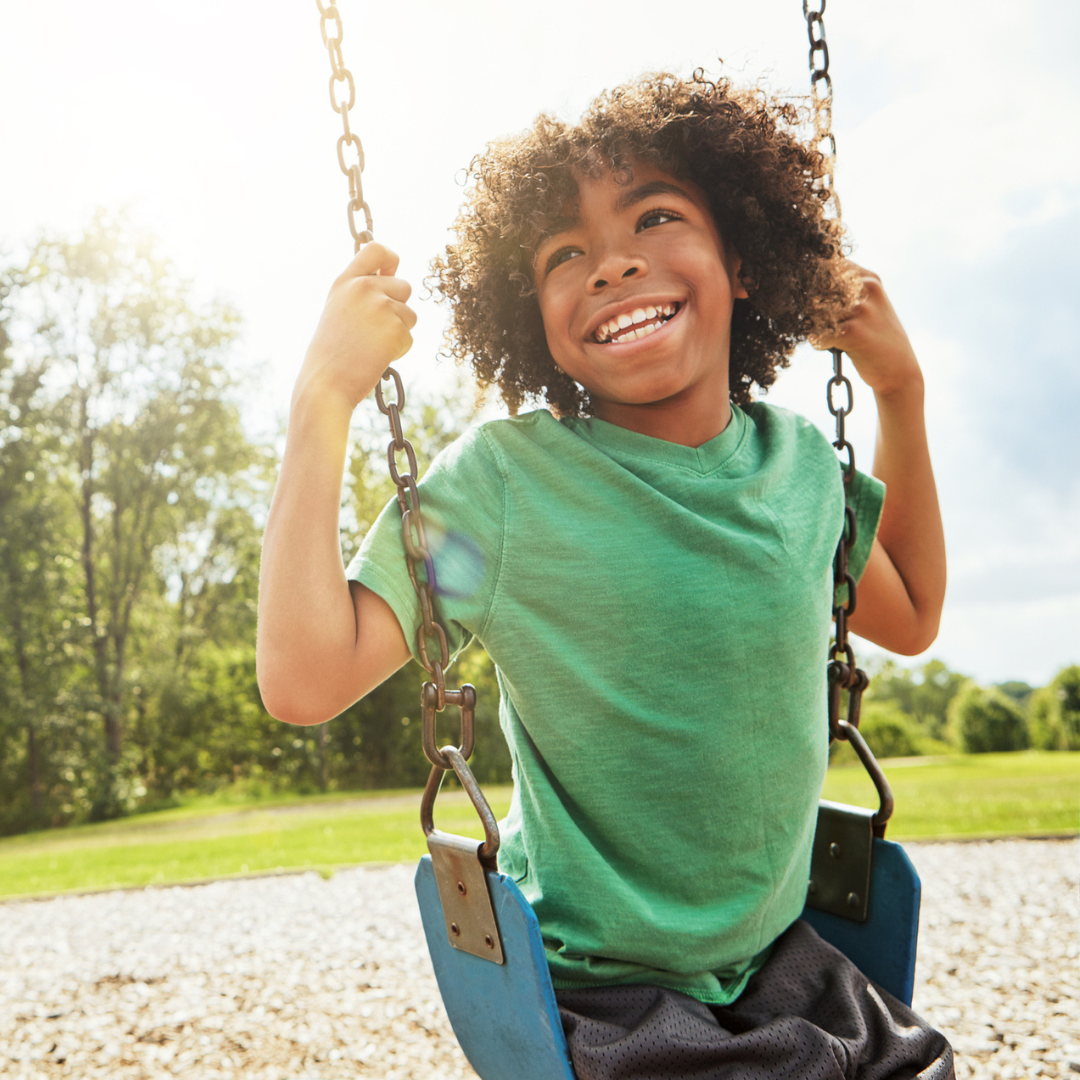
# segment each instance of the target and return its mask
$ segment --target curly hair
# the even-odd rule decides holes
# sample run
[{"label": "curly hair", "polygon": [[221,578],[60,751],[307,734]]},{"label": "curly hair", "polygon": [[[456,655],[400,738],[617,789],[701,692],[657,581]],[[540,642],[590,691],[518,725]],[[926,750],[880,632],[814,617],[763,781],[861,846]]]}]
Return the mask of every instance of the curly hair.
[{"label": "curly hair", "polygon": [[512,414],[529,398],[542,398],[557,415],[589,415],[590,395],[557,367],[548,349],[533,279],[534,251],[549,222],[562,216],[577,194],[577,176],[599,177],[607,170],[620,182],[630,182],[634,162],[647,163],[702,189],[724,244],[741,258],[740,276],[750,298],[736,300],[732,320],[729,382],[734,403],[748,404],[753,386],[767,390],[799,341],[834,330],[858,296],[858,281],[843,260],[842,226],[824,213],[828,194],[825,158],[797,137],[807,111],[755,90],[736,89],[726,80],[709,81],[699,70],[689,81],[664,73],[650,75],[598,96],[576,126],[543,113],[525,133],[492,142],[470,165],[468,195],[453,228],[457,239],[433,263],[428,285],[452,306],[445,350],[460,363],[470,364],[482,390],[495,383]]}]

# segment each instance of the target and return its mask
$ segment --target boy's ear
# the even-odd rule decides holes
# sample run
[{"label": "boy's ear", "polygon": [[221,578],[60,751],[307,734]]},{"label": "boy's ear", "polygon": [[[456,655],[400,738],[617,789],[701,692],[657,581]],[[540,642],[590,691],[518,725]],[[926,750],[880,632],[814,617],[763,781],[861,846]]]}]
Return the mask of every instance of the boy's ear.
[{"label": "boy's ear", "polygon": [[748,292],[742,280],[741,271],[741,257],[737,255],[733,255],[731,261],[731,267],[729,273],[731,284],[732,294],[735,299],[749,299]]}]

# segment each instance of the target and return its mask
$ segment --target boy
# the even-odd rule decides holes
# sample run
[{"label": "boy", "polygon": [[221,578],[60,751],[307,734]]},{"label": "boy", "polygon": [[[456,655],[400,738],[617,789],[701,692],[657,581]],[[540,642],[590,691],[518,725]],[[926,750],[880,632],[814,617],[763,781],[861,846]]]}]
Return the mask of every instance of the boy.
[{"label": "boy", "polygon": [[[797,919],[803,905],[816,807],[826,764],[824,657],[828,640],[832,558],[843,523],[844,497],[835,455],[823,436],[802,419],[751,400],[751,387],[767,388],[799,339],[844,348],[875,393],[881,423],[873,479],[856,474],[847,493],[861,527],[850,570],[860,582],[852,629],[893,651],[919,653],[935,638],[944,592],[944,543],[922,417],[922,372],[877,278],[842,261],[839,226],[822,215],[821,158],[793,137],[794,110],[725,84],[654,76],[603,96],[575,128],[542,116],[528,133],[493,145],[472,167],[475,183],[434,282],[453,305],[450,348],[485,384],[496,383],[514,416],[472,429],[431,466],[422,493],[442,618],[453,652],[475,634],[496,663],[516,785],[499,859],[537,910],[578,1078],[669,1076],[951,1077],[951,1052],[942,1037],[872,986]],[[268,709],[291,723],[319,723],[337,714],[407,661],[420,617],[405,570],[395,506],[379,518],[347,573],[340,563],[337,512],[349,417],[391,362],[407,352],[415,319],[392,252],[369,244],[335,283],[294,389],[287,451],[266,532],[260,600],[259,681]],[[527,397],[544,397],[551,409],[515,415]]]}]

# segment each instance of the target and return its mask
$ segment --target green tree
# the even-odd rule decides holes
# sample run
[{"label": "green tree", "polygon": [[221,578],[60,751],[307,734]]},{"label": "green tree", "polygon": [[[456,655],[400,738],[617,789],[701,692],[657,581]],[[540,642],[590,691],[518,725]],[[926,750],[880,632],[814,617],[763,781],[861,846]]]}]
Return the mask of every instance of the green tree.
[{"label": "green tree", "polygon": [[[180,791],[206,791],[234,782],[268,788],[380,787],[421,784],[430,768],[420,749],[420,668],[412,664],[331,723],[301,730],[274,721],[261,706],[253,666],[260,533],[277,464],[272,449],[251,444],[240,426],[230,349],[239,325],[235,313],[221,304],[199,305],[154,244],[120,216],[102,212],[74,239],[44,236],[25,263],[0,270],[0,790],[0,830],[9,831],[166,804]],[[386,465],[386,420],[370,407],[358,413],[355,454],[343,490],[343,531],[347,556],[394,490]],[[486,781],[509,779],[509,759],[498,723],[498,693],[492,663],[475,644],[459,657],[450,678],[478,685],[476,774]],[[420,469],[462,430],[475,411],[462,389],[407,405],[407,433],[417,449]],[[457,737],[453,709],[439,719],[439,738]]]},{"label": "green tree", "polygon": [[1022,710],[1026,710],[1036,689],[1026,682],[1018,680],[1009,680],[1004,682],[995,684],[995,688],[1015,702]]},{"label": "green tree", "polygon": [[79,567],[81,571],[83,647],[93,672],[94,708],[102,729],[101,778],[94,803],[97,817],[117,813],[124,798],[124,728],[130,706],[132,646],[143,603],[165,585],[154,561],[159,551],[186,529],[211,529],[211,516],[236,475],[251,464],[252,449],[241,428],[233,393],[237,383],[227,361],[239,325],[235,311],[220,303],[196,306],[190,285],[178,277],[153,240],[132,227],[126,217],[100,211],[81,235],[71,239],[46,236],[37,244],[27,264],[11,277],[10,304],[27,367],[47,364],[55,402],[61,471],[66,474],[78,522]]},{"label": "green tree", "polygon": [[1080,665],[1071,665],[1061,670],[1047,687],[1035,691],[1030,702],[1029,721],[1032,744],[1037,748],[1051,750],[1080,750]]},{"label": "green tree", "polygon": [[965,676],[952,671],[941,661],[933,659],[914,669],[901,666],[890,658],[870,667],[871,681],[865,700],[892,704],[912,719],[920,730],[935,740],[945,739],[949,705],[966,681]]},{"label": "green tree", "polygon": [[75,591],[75,560],[71,557],[76,525],[63,472],[54,411],[44,387],[50,376],[49,358],[19,359],[7,328],[12,319],[10,275],[0,275],[0,788],[6,796],[0,802],[0,831],[7,832],[62,822],[73,811],[72,797],[85,783],[83,732],[77,717],[79,679],[85,675],[74,646],[80,612]]},{"label": "green tree", "polygon": [[862,707],[859,730],[876,757],[883,758],[919,755],[922,751],[922,742],[919,731],[912,719],[893,704],[871,701]]},{"label": "green tree", "polygon": [[949,710],[949,724],[954,740],[964,752],[973,753],[1015,751],[1026,748],[1028,741],[1027,727],[1024,715],[1012,700],[997,690],[983,688],[969,681],[951,703]]}]

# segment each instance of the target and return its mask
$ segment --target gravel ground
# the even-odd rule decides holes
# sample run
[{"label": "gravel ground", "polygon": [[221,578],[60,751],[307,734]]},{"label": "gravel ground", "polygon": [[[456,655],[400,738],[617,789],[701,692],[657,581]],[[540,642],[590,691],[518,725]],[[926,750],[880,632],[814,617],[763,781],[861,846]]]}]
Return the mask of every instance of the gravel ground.
[{"label": "gravel ground", "polygon": [[[449,1080],[474,1076],[453,1041],[427,961],[411,886],[411,866],[343,871],[327,881],[313,874],[0,904],[0,1075],[25,1080],[45,1078],[243,1077],[247,1080],[355,1077]],[[1080,1075],[1080,979],[1078,973],[1080,846],[1076,841],[1007,841],[983,843],[907,845],[925,883],[916,1008],[947,1033],[957,1050],[957,1080],[1072,1076]]]}]

